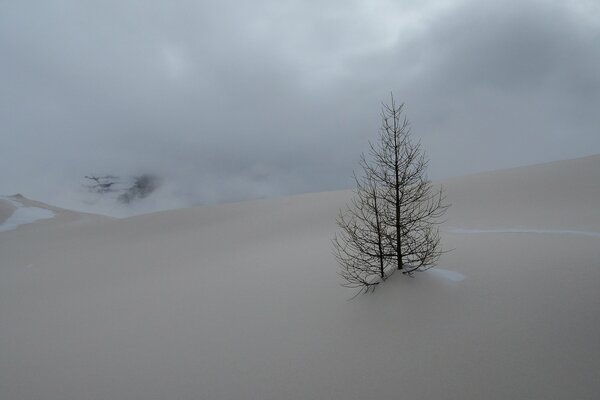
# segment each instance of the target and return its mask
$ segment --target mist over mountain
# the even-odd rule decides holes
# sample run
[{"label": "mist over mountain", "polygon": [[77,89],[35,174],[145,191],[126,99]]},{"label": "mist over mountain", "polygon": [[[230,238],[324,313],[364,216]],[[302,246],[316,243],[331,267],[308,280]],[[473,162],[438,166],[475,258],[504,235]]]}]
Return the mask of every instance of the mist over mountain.
[{"label": "mist over mountain", "polygon": [[392,93],[405,104],[415,138],[421,140],[431,160],[430,176],[435,179],[482,171],[576,157],[600,152],[600,115],[596,110],[600,100],[600,11],[596,1],[494,1],[456,0],[342,2],[331,0],[318,2],[261,0],[250,3],[235,1],[109,1],[99,4],[70,0],[66,1],[3,2],[0,6],[0,141],[0,194],[19,193],[71,208],[111,212],[110,207],[91,209],[81,187],[81,177],[93,173],[112,173],[129,177],[151,172],[162,178],[161,187],[142,201],[149,210],[280,196],[288,194],[349,188],[360,155],[379,128],[379,107]]}]

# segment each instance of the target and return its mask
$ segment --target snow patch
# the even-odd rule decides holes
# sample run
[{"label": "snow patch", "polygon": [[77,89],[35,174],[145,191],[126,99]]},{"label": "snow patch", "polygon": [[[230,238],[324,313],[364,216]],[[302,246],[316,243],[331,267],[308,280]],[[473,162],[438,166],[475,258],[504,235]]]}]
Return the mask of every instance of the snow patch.
[{"label": "snow patch", "polygon": [[431,274],[431,275],[453,283],[460,282],[466,279],[466,276],[458,272],[444,269],[436,268],[430,268],[424,272]]},{"label": "snow patch", "polygon": [[0,227],[0,232],[9,231],[15,229],[20,225],[29,224],[40,220],[53,218],[56,214],[52,211],[47,209],[36,207],[28,207],[24,206],[19,202],[7,197],[0,197],[0,198],[11,203],[17,208]]},{"label": "snow patch", "polygon": [[487,230],[481,229],[472,229],[454,228],[447,231],[452,233],[467,234],[475,234],[498,233],[525,234],[548,234],[571,235],[580,235],[594,237],[600,237],[600,232],[590,231],[571,230],[545,229],[524,229],[520,228],[498,229],[491,229]]}]

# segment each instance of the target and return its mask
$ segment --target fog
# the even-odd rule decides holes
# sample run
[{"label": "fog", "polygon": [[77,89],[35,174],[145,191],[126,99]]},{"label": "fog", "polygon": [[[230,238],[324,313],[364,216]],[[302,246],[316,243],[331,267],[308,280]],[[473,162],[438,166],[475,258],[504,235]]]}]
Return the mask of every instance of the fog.
[{"label": "fog", "polygon": [[[420,139],[431,160],[430,175],[433,179],[600,153],[600,72],[600,5],[595,1],[298,1],[144,1],[54,1],[0,2],[0,194],[18,193],[59,206],[117,215],[351,187],[352,169],[378,131],[380,106],[393,92],[396,99],[405,103],[415,141]],[[161,184],[153,194],[130,204],[119,204],[114,197],[99,197],[86,191],[84,175],[116,175],[125,180],[145,174],[159,177]]]}]

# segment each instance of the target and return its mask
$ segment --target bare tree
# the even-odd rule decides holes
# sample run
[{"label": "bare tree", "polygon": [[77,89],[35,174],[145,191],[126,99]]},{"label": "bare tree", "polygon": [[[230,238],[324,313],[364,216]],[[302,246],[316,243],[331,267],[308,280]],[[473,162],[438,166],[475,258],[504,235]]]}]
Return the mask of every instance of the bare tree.
[{"label": "bare tree", "polygon": [[[113,175],[86,175],[85,178],[89,182],[83,185],[91,192],[100,196],[112,196],[117,193],[116,201],[125,204],[129,204],[147,197],[157,190],[161,183],[159,177],[153,174],[147,173],[128,179],[122,180],[118,177]],[[133,183],[126,184],[129,179]]]},{"label": "bare tree", "polygon": [[344,212],[340,213],[337,220],[340,232],[333,240],[335,255],[341,267],[340,274],[344,280],[344,286],[358,288],[365,292],[371,290],[397,270],[412,276],[413,272],[427,269],[434,265],[442,253],[437,225],[447,208],[442,186],[436,191],[427,177],[426,172],[428,162],[419,142],[413,143],[410,136],[410,125],[403,113],[404,104],[396,105],[392,95],[390,104],[383,104],[381,115],[382,124],[376,144],[370,143],[369,159],[363,155],[360,164],[362,172],[361,178],[355,178],[357,186],[355,196]]},{"label": "bare tree", "polygon": [[115,186],[118,182],[118,177],[111,175],[100,176],[94,175],[89,175],[84,177],[91,182],[87,185],[84,185],[92,192],[102,194],[116,191]]},{"label": "bare tree", "polygon": [[[386,246],[387,238],[384,209],[384,202],[381,190],[368,174],[359,178],[355,176],[356,186],[355,196],[344,212],[340,212],[336,222],[342,229],[333,239],[335,255],[342,268],[339,273],[344,280],[344,286],[368,291],[385,279],[390,262],[389,258],[386,253]],[[361,164],[365,169],[366,163],[364,155],[361,159]]]},{"label": "bare tree", "polygon": [[117,200],[122,203],[127,204],[131,203],[135,200],[142,199],[147,197],[151,194],[158,188],[160,184],[159,179],[157,176],[150,174],[145,174],[138,176],[134,177],[134,183],[121,194],[118,196]]}]

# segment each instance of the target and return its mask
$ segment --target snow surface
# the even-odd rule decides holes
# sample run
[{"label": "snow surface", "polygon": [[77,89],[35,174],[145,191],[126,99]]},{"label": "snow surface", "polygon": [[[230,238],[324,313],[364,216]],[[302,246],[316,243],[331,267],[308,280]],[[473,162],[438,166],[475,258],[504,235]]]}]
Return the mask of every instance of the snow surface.
[{"label": "snow surface", "polygon": [[455,283],[460,282],[466,279],[466,276],[458,272],[440,268],[434,267],[436,268],[431,268],[425,271],[427,273],[438,278],[440,278],[445,281]]},{"label": "snow surface", "polygon": [[[600,392],[600,267],[600,245],[586,236],[530,233],[498,235],[441,233],[444,252],[437,267],[410,278],[396,272],[372,293],[349,300],[355,292],[341,286],[330,241],[337,228],[334,217],[350,198],[351,192],[332,192],[261,201],[169,211],[123,219],[94,218],[58,211],[55,219],[37,223],[46,229],[27,229],[3,233],[0,238],[0,399],[34,400],[127,399],[159,400],[236,399],[252,400],[361,399],[469,400],[542,399],[597,399]],[[565,227],[578,231],[600,232],[599,158],[503,172],[444,183],[449,195],[448,227]],[[24,204],[43,207],[40,203],[24,200]]]},{"label": "snow surface", "polygon": [[19,202],[3,195],[0,199],[10,202],[16,208],[12,214],[0,225],[0,232],[10,231],[22,225],[29,224],[41,220],[53,218],[56,214],[52,211],[47,209],[36,207],[25,206]]}]

